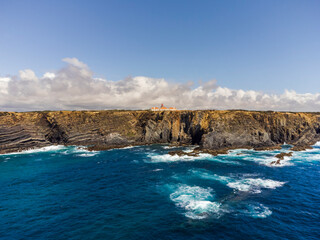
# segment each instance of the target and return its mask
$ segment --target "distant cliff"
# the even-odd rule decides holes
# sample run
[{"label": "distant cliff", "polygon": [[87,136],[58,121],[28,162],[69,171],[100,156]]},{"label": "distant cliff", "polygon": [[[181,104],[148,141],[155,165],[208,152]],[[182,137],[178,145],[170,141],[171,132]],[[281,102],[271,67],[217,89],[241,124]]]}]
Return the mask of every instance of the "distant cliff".
[{"label": "distant cliff", "polygon": [[264,149],[277,146],[285,142],[297,146],[297,149],[313,144],[320,140],[320,113],[294,113],[272,112],[238,111],[182,111],[162,112],[140,111],[63,111],[41,112],[27,112],[23,113],[5,112],[0,113],[0,154],[56,144],[73,145],[84,145],[99,149],[129,145],[161,143],[182,144],[195,144],[206,150],[215,150],[246,147]]}]

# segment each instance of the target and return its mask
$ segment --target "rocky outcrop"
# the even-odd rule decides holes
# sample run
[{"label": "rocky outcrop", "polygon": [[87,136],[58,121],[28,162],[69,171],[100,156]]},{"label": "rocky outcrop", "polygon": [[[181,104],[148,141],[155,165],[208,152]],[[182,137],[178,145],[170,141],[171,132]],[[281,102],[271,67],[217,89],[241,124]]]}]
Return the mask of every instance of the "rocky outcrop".
[{"label": "rocky outcrop", "polygon": [[162,112],[140,111],[113,111],[68,111],[34,112],[17,113],[9,112],[0,113],[0,152],[3,153],[56,144],[73,145],[86,145],[93,149],[103,149],[128,145],[163,143],[180,144],[190,144],[199,145],[201,150],[213,151],[236,148],[253,148],[260,149],[275,148],[284,143],[295,145],[295,149],[302,149],[320,140],[320,113],[296,113],[241,111],[182,111]]},{"label": "rocky outcrop", "polygon": [[261,148],[274,147],[285,142],[296,146],[313,144],[319,140],[319,117],[317,114],[295,113],[263,112],[236,112],[227,112],[223,119],[219,119],[217,122],[213,124],[213,131],[205,135],[203,141],[203,147],[206,148],[213,149],[227,147],[237,147],[235,148],[246,147]]}]

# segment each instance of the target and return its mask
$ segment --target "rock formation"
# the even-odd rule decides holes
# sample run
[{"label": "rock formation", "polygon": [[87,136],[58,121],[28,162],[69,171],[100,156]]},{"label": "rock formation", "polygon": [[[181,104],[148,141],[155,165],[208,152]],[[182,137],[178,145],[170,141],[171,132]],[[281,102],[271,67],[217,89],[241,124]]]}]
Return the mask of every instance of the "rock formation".
[{"label": "rock formation", "polygon": [[277,148],[281,144],[285,143],[294,145],[296,150],[305,148],[320,140],[320,113],[263,112],[234,110],[230,111],[211,111],[207,110],[189,111],[156,112],[148,111],[123,111],[112,110],[108,111],[64,111],[26,112],[22,113],[8,112],[0,112],[0,154],[56,144],[71,145],[86,145],[93,149],[104,149],[129,145],[162,143],[199,145],[201,150],[219,150],[237,148],[251,148],[260,149]]}]

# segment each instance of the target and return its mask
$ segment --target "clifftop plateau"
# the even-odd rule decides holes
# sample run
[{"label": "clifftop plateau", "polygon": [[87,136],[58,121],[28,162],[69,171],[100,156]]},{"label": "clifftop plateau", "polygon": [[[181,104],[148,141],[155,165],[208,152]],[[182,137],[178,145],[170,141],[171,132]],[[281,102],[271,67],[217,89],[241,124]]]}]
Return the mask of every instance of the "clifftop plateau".
[{"label": "clifftop plateau", "polygon": [[300,150],[311,145],[320,140],[320,113],[263,112],[234,110],[228,111],[215,111],[211,110],[154,112],[145,110],[137,111],[125,111],[108,110],[104,111],[65,111],[31,112],[18,113],[14,112],[0,112],[0,153],[6,153],[47,146],[54,144],[91,146],[91,149],[104,149],[129,145],[162,143],[177,144],[190,144],[199,145],[200,149],[209,151],[236,148],[249,148],[262,149],[275,148],[284,143],[295,145],[295,149]]}]

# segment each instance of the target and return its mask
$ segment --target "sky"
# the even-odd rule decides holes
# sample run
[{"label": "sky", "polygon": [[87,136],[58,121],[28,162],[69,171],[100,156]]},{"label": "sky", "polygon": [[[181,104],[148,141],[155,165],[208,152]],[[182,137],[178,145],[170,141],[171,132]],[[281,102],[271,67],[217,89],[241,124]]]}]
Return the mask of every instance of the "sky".
[{"label": "sky", "polygon": [[162,103],[182,109],[237,109],[295,111],[320,111],[320,91],[318,85],[320,80],[320,1],[273,0],[263,1],[257,0],[195,1],[181,0],[127,1],[123,0],[111,1],[32,0],[26,1],[0,0],[0,111],[62,110],[69,109],[146,109]]}]

